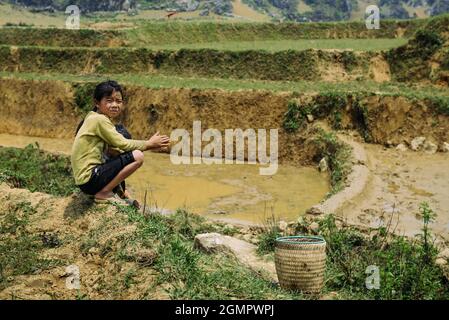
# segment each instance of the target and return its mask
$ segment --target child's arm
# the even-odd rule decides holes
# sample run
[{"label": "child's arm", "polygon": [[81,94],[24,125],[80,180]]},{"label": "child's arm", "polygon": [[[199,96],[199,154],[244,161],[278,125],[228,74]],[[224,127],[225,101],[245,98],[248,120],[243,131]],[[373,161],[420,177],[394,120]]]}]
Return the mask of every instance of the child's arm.
[{"label": "child's arm", "polygon": [[168,147],[170,143],[169,137],[164,135],[161,136],[158,132],[152,136],[149,140],[136,140],[128,139],[124,138],[121,134],[117,132],[115,127],[109,119],[105,116],[100,115],[96,117],[97,121],[95,131],[96,135],[106,142],[108,144],[124,151],[132,151],[137,149],[143,151]]},{"label": "child's arm", "polygon": [[109,119],[105,116],[100,115],[95,117],[96,119],[95,134],[103,140],[111,147],[122,150],[125,152],[128,151],[139,150],[143,151],[148,150],[148,141],[144,140],[133,140],[124,138],[121,134],[117,132],[115,127]]}]

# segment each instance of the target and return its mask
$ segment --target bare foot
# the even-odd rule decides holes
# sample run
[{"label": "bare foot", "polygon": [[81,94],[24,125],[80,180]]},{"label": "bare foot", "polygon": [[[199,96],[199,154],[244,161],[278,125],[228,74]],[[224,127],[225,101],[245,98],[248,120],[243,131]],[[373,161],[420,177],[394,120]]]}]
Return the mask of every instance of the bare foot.
[{"label": "bare foot", "polygon": [[124,198],[131,198],[130,193],[129,194],[128,190],[125,190],[123,194]]},{"label": "bare foot", "polygon": [[95,194],[95,198],[101,200],[107,199],[113,197],[113,192],[99,192]]}]

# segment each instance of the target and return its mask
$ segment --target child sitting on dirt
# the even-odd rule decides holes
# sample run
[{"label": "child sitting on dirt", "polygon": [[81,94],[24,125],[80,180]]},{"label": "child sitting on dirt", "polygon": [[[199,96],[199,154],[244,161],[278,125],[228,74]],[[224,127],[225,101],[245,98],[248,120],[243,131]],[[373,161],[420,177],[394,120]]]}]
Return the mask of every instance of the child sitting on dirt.
[{"label": "child sitting on dirt", "polygon": [[[71,162],[76,185],[85,193],[94,196],[96,202],[101,203],[108,202],[125,203],[113,194],[113,190],[118,191],[118,186],[141,166],[144,158],[143,151],[164,149],[168,147],[170,142],[168,137],[157,133],[147,140],[138,140],[126,139],[117,129],[111,121],[121,113],[123,105],[123,92],[121,87],[116,81],[105,81],[96,86],[94,94],[95,107],[78,126],[76,136],[72,148]],[[126,198],[126,188],[122,193]],[[107,153],[105,158],[105,150]]]}]

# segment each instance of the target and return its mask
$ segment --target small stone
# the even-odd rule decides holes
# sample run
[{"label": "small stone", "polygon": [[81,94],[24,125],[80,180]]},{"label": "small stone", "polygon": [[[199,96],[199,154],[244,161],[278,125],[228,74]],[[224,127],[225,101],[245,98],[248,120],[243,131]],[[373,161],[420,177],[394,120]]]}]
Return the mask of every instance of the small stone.
[{"label": "small stone", "polygon": [[284,221],[280,221],[279,224],[279,228],[281,232],[283,232],[287,229],[288,225],[288,223]]},{"label": "small stone", "polygon": [[206,233],[202,234],[199,234],[195,236],[194,241],[194,247],[208,253],[223,251],[226,249],[223,242],[222,237],[222,235],[218,233]]},{"label": "small stone", "polygon": [[425,137],[417,137],[413,139],[410,144],[411,148],[413,151],[417,151],[421,149],[422,148],[424,143],[426,139]]},{"label": "small stone", "polygon": [[425,141],[425,142],[423,146],[424,151],[429,154],[435,154],[437,152],[438,148],[439,147],[435,144],[429,141]]},{"label": "small stone", "polygon": [[443,144],[442,151],[445,152],[449,152],[449,143],[445,142],[443,142]]},{"label": "small stone", "polygon": [[82,230],[88,230],[89,228],[89,223],[86,221],[81,221],[79,225],[79,228]]},{"label": "small stone", "polygon": [[224,210],[215,210],[217,211],[213,211],[212,214],[223,215],[228,213]]},{"label": "small stone", "polygon": [[312,232],[317,233],[319,229],[319,224],[316,222],[312,222],[314,223],[311,223],[309,227]]},{"label": "small stone", "polygon": [[307,114],[307,121],[310,123],[314,121],[314,119],[313,115],[309,114]]},{"label": "small stone", "polygon": [[320,172],[326,172],[328,171],[328,167],[327,160],[324,158],[322,158],[319,163],[319,168]]},{"label": "small stone", "polygon": [[408,150],[409,149],[405,146],[406,145],[402,143],[396,146],[396,150],[403,152]]},{"label": "small stone", "polygon": [[394,144],[393,143],[391,140],[387,140],[386,143],[387,146],[390,147]]},{"label": "small stone", "polygon": [[252,243],[252,235],[248,234],[244,234],[246,235],[243,235],[243,239],[244,241]]},{"label": "small stone", "polygon": [[324,213],[322,209],[319,205],[315,205],[317,206],[313,206],[306,211],[306,214],[317,215],[325,214]]}]

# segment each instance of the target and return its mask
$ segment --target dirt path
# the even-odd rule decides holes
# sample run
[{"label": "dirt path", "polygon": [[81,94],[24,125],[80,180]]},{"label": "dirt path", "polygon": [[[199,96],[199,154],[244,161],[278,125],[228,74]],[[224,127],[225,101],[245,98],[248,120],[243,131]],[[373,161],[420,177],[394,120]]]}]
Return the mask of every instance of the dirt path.
[{"label": "dirt path", "polygon": [[422,226],[421,218],[418,216],[420,203],[426,200],[437,215],[436,221],[431,226],[434,232],[439,236],[440,240],[449,241],[449,153],[439,153],[431,155],[419,152],[407,151],[400,151],[393,148],[386,148],[379,145],[363,144],[367,158],[366,165],[370,171],[364,190],[351,200],[346,202],[337,210],[338,214],[352,223],[367,225],[374,227],[388,225],[391,218],[391,231],[408,236],[419,234]]}]

